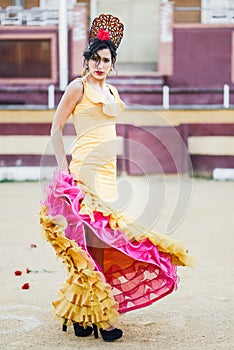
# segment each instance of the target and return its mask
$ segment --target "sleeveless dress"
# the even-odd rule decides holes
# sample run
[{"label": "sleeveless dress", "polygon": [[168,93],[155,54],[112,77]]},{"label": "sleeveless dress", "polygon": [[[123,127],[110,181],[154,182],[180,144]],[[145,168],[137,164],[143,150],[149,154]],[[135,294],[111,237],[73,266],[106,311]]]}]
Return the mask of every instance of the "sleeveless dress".
[{"label": "sleeveless dress", "polygon": [[[116,161],[115,142],[116,138],[115,123],[116,117],[123,112],[125,107],[117,91],[113,86],[109,85],[109,89],[114,96],[114,102],[110,103],[82,78],[84,88],[83,98],[73,111],[73,119],[77,137],[72,153],[72,159],[70,165],[70,173],[57,169],[54,174],[53,181],[45,187],[45,198],[42,202],[40,213],[40,221],[45,238],[51,243],[55,250],[66,266],[68,274],[67,279],[60,289],[58,299],[52,303],[56,313],[66,325],[75,322],[82,322],[85,328],[88,324],[95,324],[100,328],[106,329],[110,324],[116,325],[120,314],[149,305],[174,291],[177,287],[179,280],[176,271],[177,265],[192,266],[192,260],[182,242],[174,240],[165,235],[150,230],[136,223],[134,218],[127,216],[122,212],[114,210],[109,203],[114,199],[116,187]],[[88,250],[85,232],[85,226],[89,227],[97,238],[103,243],[104,255],[103,268],[94,260]]]}]

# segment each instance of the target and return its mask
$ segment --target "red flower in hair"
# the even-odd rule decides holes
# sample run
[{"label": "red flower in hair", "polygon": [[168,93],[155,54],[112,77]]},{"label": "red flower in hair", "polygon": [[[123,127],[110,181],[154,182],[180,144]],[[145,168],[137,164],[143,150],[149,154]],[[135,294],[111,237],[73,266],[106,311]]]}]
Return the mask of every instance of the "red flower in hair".
[{"label": "red flower in hair", "polygon": [[102,28],[97,32],[97,38],[100,40],[105,41],[103,40],[108,40],[110,39],[110,35],[108,31]]}]

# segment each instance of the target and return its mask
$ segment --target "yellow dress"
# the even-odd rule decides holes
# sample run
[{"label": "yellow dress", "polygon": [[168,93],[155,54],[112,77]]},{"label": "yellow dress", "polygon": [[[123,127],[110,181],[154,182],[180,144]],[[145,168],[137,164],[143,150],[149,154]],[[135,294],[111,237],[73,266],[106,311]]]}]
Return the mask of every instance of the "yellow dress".
[{"label": "yellow dress", "polygon": [[75,174],[75,179],[84,184],[93,192],[105,201],[111,201],[115,198],[116,188],[116,138],[115,121],[116,117],[124,111],[125,107],[119,96],[117,91],[114,87],[109,85],[109,87],[114,97],[114,103],[108,103],[105,97],[101,95],[89,84],[83,79],[84,89],[84,93],[82,99],[73,112],[73,120],[77,135],[77,139],[72,154],[72,160],[70,164],[70,172]]},{"label": "yellow dress", "polygon": [[[125,106],[121,100],[117,91],[113,86],[109,85],[110,90],[114,96],[114,103],[110,103],[82,78],[84,89],[83,98],[73,111],[73,120],[77,134],[77,138],[72,153],[72,159],[70,165],[70,174],[64,171],[56,170],[53,181],[45,187],[46,198],[43,203],[40,214],[40,222],[46,238],[53,246],[57,254],[63,261],[67,267],[68,277],[59,293],[59,298],[53,303],[56,313],[65,323],[82,322],[84,326],[94,322],[98,327],[105,329],[111,324],[116,325],[119,314],[149,305],[174,291],[177,287],[179,280],[176,271],[176,265],[192,265],[192,259],[183,243],[148,229],[136,223],[134,218],[130,218],[122,212],[116,211],[111,207],[110,202],[115,198],[116,184],[116,157],[115,144],[116,136],[115,127],[116,117],[123,112]],[[102,269],[94,260],[87,247],[86,237],[84,228],[86,224],[104,245],[104,260]]]}]

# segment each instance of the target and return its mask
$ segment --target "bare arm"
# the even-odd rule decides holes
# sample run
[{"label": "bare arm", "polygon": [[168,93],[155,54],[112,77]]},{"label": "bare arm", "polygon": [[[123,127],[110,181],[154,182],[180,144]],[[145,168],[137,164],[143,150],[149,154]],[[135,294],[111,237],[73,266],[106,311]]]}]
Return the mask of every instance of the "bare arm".
[{"label": "bare arm", "polygon": [[59,168],[63,170],[68,170],[68,164],[62,137],[62,131],[65,124],[67,120],[70,116],[75,107],[81,99],[83,94],[83,83],[79,80],[75,80],[69,84],[65,92],[62,97],[55,114],[52,123],[51,132],[51,136],[54,149],[55,155]]}]

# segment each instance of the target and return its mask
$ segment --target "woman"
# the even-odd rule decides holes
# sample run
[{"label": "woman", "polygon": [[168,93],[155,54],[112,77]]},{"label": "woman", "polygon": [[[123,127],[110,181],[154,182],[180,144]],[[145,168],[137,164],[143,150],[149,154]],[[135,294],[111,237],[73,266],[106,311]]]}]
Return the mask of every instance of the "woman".
[{"label": "woman", "polygon": [[[46,196],[41,210],[40,221],[46,236],[66,265],[68,272],[68,278],[60,291],[59,299],[53,303],[56,313],[63,321],[63,330],[66,331],[67,325],[73,324],[76,336],[90,336],[94,330],[94,335],[98,338],[98,328],[104,341],[112,341],[122,337],[122,330],[115,327],[119,314],[149,305],[172,292],[177,287],[178,279],[176,272],[176,265],[189,265],[191,261],[182,243],[146,229],[134,223],[134,219],[112,209],[109,203],[114,199],[116,182],[115,127],[116,117],[124,111],[124,105],[114,87],[105,83],[106,79],[116,60],[116,51],[123,36],[123,25],[118,18],[108,15],[101,15],[94,20],[90,31],[88,48],[84,51],[85,69],[83,78],[76,79],[69,84],[58,106],[52,125],[51,134],[58,166],[52,183],[45,188]],[[68,164],[62,139],[62,130],[66,121],[72,113],[77,136],[70,166]]]}]

